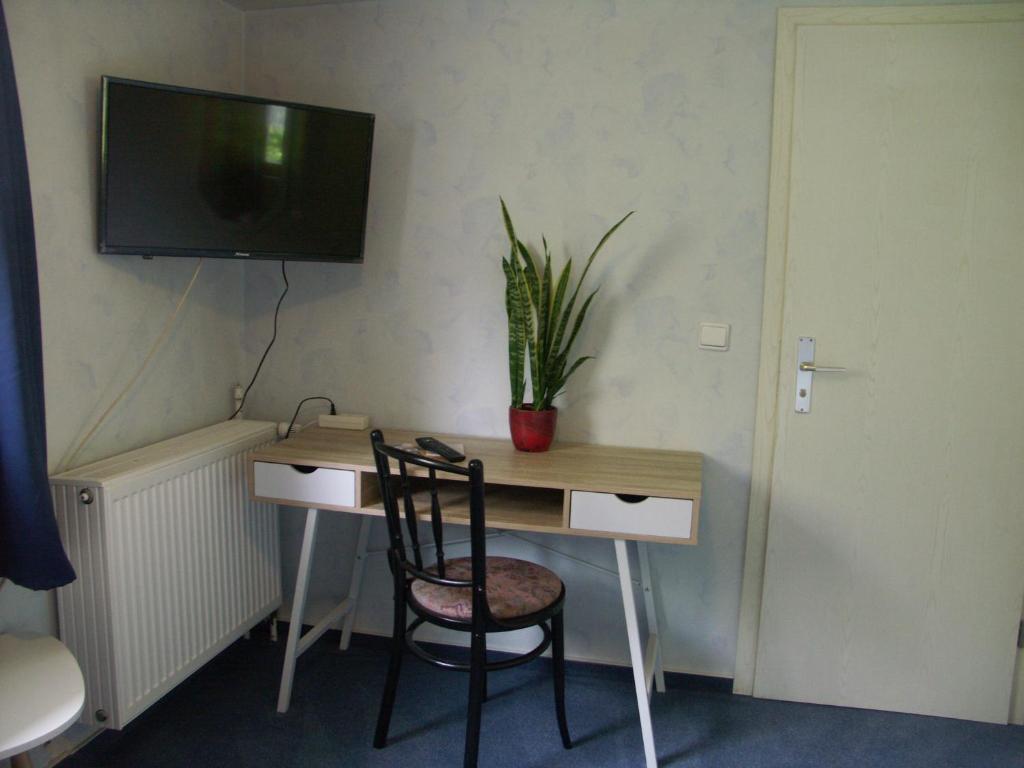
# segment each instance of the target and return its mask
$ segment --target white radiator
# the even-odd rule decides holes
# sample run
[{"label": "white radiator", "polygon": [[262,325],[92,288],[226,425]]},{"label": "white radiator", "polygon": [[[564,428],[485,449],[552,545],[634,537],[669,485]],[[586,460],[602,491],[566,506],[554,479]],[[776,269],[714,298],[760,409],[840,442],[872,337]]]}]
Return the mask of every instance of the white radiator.
[{"label": "white radiator", "polygon": [[275,439],[276,427],[270,422],[228,421],[51,477],[51,491],[61,537],[79,578],[57,592],[61,637],[80,663],[86,683],[85,723],[120,729],[219,652],[273,612],[281,603],[278,524],[275,505],[250,502],[246,484],[246,453]]}]

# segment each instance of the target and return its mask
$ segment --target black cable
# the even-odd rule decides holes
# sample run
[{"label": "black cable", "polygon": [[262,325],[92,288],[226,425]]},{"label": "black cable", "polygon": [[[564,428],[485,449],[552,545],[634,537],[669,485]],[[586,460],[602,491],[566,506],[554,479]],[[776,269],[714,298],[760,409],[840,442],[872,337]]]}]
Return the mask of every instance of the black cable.
[{"label": "black cable", "polygon": [[330,414],[335,416],[337,412],[334,402],[329,397],[323,396],[310,396],[301,400],[297,406],[284,437],[286,439],[291,436],[292,429],[295,423],[302,405],[311,400],[324,400],[330,403]]},{"label": "black cable", "polygon": [[233,414],[229,418],[229,420],[234,419],[241,411],[244,406],[247,396],[258,376],[263,364],[267,357],[277,337],[278,316],[281,305],[290,287],[285,270],[285,261],[281,260],[281,267],[282,276],[285,284],[285,287],[277,303],[274,314],[273,323],[273,335],[262,356],[254,373],[252,378],[244,391],[240,404]]}]

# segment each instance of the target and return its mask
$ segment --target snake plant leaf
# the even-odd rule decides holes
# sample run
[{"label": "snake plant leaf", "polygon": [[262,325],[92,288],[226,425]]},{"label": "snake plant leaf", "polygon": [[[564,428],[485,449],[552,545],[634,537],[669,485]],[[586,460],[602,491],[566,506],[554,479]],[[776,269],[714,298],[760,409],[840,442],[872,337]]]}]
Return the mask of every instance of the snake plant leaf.
[{"label": "snake plant leaf", "polygon": [[540,290],[540,282],[537,267],[526,245],[520,241],[517,241],[519,255],[522,260],[522,270],[527,279],[531,298],[531,304],[536,307]]},{"label": "snake plant leaf", "polygon": [[507,315],[511,320],[512,314],[512,282],[509,278],[511,271],[511,266],[507,260],[503,258],[502,261],[502,269],[506,276],[506,289],[505,293],[506,303],[506,311]]},{"label": "snake plant leaf", "polygon": [[[567,343],[555,350],[553,358],[546,364],[549,371],[549,389],[550,395],[546,398],[549,404],[563,386],[568,377],[578,366],[574,365],[568,373],[563,373],[571,347],[582,325],[589,307],[594,297],[598,293],[596,288],[587,298],[578,313]],[[569,312],[567,311],[563,319],[568,319]]]},{"label": "snake plant leaf", "polygon": [[523,343],[521,318],[519,316],[519,303],[514,284],[510,280],[508,284],[509,302],[508,346],[510,385],[513,402],[521,402],[521,394],[524,384],[524,364],[522,348]]},{"label": "snake plant leaf", "polygon": [[[535,262],[525,244],[517,239],[516,244],[521,263],[519,267],[519,291],[522,308],[522,316],[526,334],[527,352],[531,367],[530,377],[535,407],[538,399],[543,397],[544,387],[544,370],[541,364],[539,344],[539,322],[540,282]],[[538,324],[535,331],[535,316]]]},{"label": "snake plant leaf", "polygon": [[545,240],[545,259],[538,308],[538,334],[539,348],[538,353],[541,360],[547,360],[549,337],[550,339],[550,324],[552,293],[552,272],[550,254],[547,249]]},{"label": "snake plant leaf", "polygon": [[533,305],[530,295],[529,282],[524,274],[520,272],[517,287],[520,300],[520,311],[526,344],[526,351],[531,367],[531,380],[533,396],[532,400],[535,404],[542,393],[538,375],[539,357],[534,329],[534,312]]},{"label": "snake plant leaf", "polygon": [[[517,318],[521,327],[521,344],[520,348],[523,361],[523,383],[520,388],[525,391],[525,361],[533,358],[533,343],[534,339],[531,282],[527,270],[534,265],[530,262],[522,263],[521,251],[524,246],[517,240],[512,246],[512,252],[510,259],[516,287],[516,296],[518,305]],[[537,381],[531,370],[530,378],[533,389],[537,390]]]},{"label": "snake plant leaf", "polygon": [[570,375],[574,372],[584,363],[595,358],[596,360],[595,356],[582,356],[577,359],[565,374],[563,381],[568,379]]},{"label": "snake plant leaf", "polygon": [[499,198],[502,210],[504,224],[512,249],[514,253],[512,259],[515,259],[516,255],[520,256],[524,263],[524,269],[529,277],[531,284],[531,288],[537,289],[537,275],[536,268],[526,246],[518,239],[509,213],[503,198]]},{"label": "snake plant leaf", "polygon": [[526,335],[522,315],[522,303],[519,295],[518,284],[513,267],[508,261],[503,259],[502,265],[506,275],[506,304],[508,317],[509,337],[509,365],[510,383],[513,407],[521,407],[525,385],[525,345]]},{"label": "snake plant leaf", "polygon": [[599,242],[591,254],[587,261],[579,282],[581,284],[596,256],[610,238],[619,227],[635,213],[635,211],[630,211],[608,230]]},{"label": "snake plant leaf", "polygon": [[572,295],[562,311],[552,343],[552,353],[556,355],[560,353],[563,348],[562,344],[565,332],[569,324],[582,280],[582,275]]},{"label": "snake plant leaf", "polygon": [[588,309],[593,299],[598,292],[600,287],[598,287],[589,295],[580,309],[573,326],[573,329],[565,346],[566,353],[571,348],[581,328]]},{"label": "snake plant leaf", "polygon": [[[577,315],[573,330],[563,348],[562,341],[583,282],[595,258],[605,244],[619,227],[633,215],[634,211],[630,211],[617,222],[606,232],[590,255],[585,265],[583,272],[577,281],[576,286],[562,315],[551,347],[551,353],[557,357],[561,355],[561,366],[563,367],[569,351],[578,334],[590,304],[596,293],[596,289],[587,299]],[[563,382],[575,371],[578,366],[574,365],[564,377]]]},{"label": "snake plant leaf", "polygon": [[503,198],[499,197],[506,231],[513,249],[518,241],[511,218],[508,212],[507,207]]},{"label": "snake plant leaf", "polygon": [[604,245],[615,231],[627,220],[632,216],[635,211],[630,211],[606,232],[590,255],[586,263],[583,271],[578,280],[574,291],[568,305],[568,311],[567,316],[563,317],[557,338],[560,344],[562,335],[568,323],[568,315],[574,306],[584,280],[595,258]]},{"label": "snake plant leaf", "polygon": [[556,391],[551,396],[549,402],[554,400],[554,399],[565,391],[565,383],[568,379],[583,363],[596,358],[593,356],[582,356],[576,360],[570,368],[561,378],[560,384]]},{"label": "snake plant leaf", "polygon": [[565,264],[559,277],[552,301],[549,323],[549,335],[547,341],[547,349],[544,360],[551,360],[553,355],[557,353],[560,339],[556,342],[557,326],[561,321],[563,304],[571,273],[572,262],[570,258]]}]

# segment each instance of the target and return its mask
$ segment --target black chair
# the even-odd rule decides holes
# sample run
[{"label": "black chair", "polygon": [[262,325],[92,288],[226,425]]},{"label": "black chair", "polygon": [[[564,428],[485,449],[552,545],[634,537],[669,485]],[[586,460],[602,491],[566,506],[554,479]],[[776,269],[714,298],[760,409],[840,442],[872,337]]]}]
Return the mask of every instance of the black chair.
[{"label": "black chair", "polygon": [[[470,672],[468,717],[463,768],[474,768],[477,762],[482,710],[486,697],[487,673],[529,662],[552,646],[556,716],[564,748],[572,748],[565,714],[564,687],[565,672],[563,622],[564,585],[552,571],[530,562],[502,557],[487,557],[485,549],[484,467],[480,460],[471,460],[466,467],[435,460],[385,444],[381,431],[373,430],[371,438],[390,539],[388,557],[394,581],[394,621],[389,668],[374,739],[375,749],[386,745],[404,649],[440,668]],[[444,560],[441,509],[438,493],[438,471],[468,479],[471,557]],[[470,663],[464,664],[430,654],[413,639],[414,632],[425,623],[471,633]],[[491,662],[486,657],[487,633],[517,630],[536,626],[544,632],[542,642],[526,654]],[[436,565],[424,567],[419,539],[410,465],[428,470],[426,478],[418,479],[429,493],[432,532],[436,549]],[[398,498],[402,498],[409,541],[409,549],[404,540]],[[398,462],[398,477],[392,476],[390,458]],[[417,617],[407,624],[407,608]]]}]

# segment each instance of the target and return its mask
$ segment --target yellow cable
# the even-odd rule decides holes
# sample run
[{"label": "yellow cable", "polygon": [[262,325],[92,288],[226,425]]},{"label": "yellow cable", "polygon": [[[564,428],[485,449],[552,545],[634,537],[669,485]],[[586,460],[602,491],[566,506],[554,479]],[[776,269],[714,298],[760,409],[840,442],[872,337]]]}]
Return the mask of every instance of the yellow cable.
[{"label": "yellow cable", "polygon": [[88,441],[92,437],[125,395],[132,387],[141,375],[157,351],[162,345],[166,339],[199,274],[203,261],[200,257],[191,279],[172,313],[165,323],[161,333],[149,351],[141,365],[128,383],[112,402],[89,431],[81,440],[70,455],[63,461],[56,471],[58,473],[69,467]]}]

